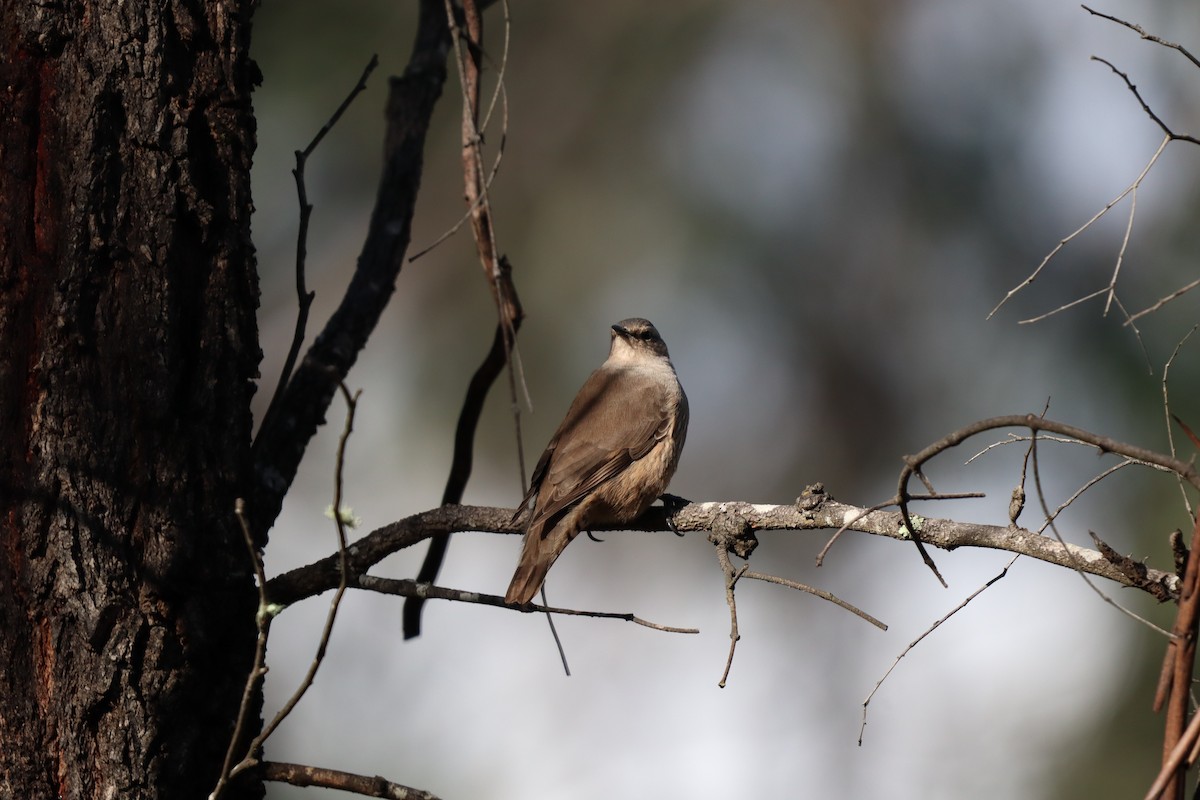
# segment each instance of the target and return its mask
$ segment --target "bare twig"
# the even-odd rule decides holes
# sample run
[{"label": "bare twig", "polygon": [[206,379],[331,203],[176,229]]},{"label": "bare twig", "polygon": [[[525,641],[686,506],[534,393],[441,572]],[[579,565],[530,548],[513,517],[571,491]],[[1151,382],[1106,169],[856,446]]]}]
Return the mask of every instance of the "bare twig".
[{"label": "bare twig", "polygon": [[[743,578],[762,581],[809,593],[842,607],[883,630],[888,628],[882,622],[829,592],[777,576],[750,571],[748,564],[735,569],[730,560],[730,552],[748,561],[758,543],[752,525],[739,508],[727,509],[714,522],[708,539],[715,546],[718,562],[725,579],[726,600],[730,614],[730,647],[724,670],[718,685],[723,689],[726,683],[740,636],[738,628],[736,601],[736,584]],[[822,486],[808,487],[800,501],[804,508],[812,510],[826,497]],[[866,514],[859,514],[854,519],[860,519]]]},{"label": "bare twig", "polygon": [[[1009,432],[1004,439],[991,443],[973,455],[965,461],[964,465],[970,464],[992,450],[1007,445],[1033,441],[1035,437],[1031,435],[1025,435]],[[1036,438],[1041,441],[1048,441],[1084,447],[1091,447],[1082,442],[1067,437],[1037,436]],[[1028,459],[1028,450],[1026,460]]]},{"label": "bare twig", "polygon": [[1141,26],[1110,15],[1099,12],[1083,4],[1082,8],[1091,14],[1116,23],[1136,32],[1143,39],[1163,46],[1178,51],[1196,66],[1200,68],[1200,61],[1185,48],[1178,44],[1163,39],[1144,30]]},{"label": "bare twig", "polygon": [[[545,618],[554,641],[566,676],[570,678],[571,672],[565,650],[553,619],[553,614],[547,613]],[[543,606],[549,606],[545,588],[545,581],[539,590],[541,602]]]},{"label": "bare twig", "polygon": [[259,605],[256,616],[257,639],[253,663],[247,677],[235,724],[217,784],[208,796],[209,800],[218,800],[230,780],[234,755],[245,734],[245,726],[259,686],[266,673],[265,657],[270,625],[274,612],[269,605],[266,594],[266,581],[263,563],[245,516],[245,504],[241,497],[235,501],[235,513],[254,569],[259,597]]},{"label": "bare twig", "polygon": [[725,595],[730,615],[730,645],[725,666],[718,684],[719,688],[725,687],[740,636],[738,628],[735,589],[737,581],[748,569],[748,564],[736,569],[732,565],[729,556],[729,542],[718,542],[716,548],[717,559],[725,579]]},{"label": "bare twig", "polygon": [[1120,70],[1107,60],[1098,56],[1092,56],[1091,60],[1102,63],[1109,67],[1111,71],[1120,77],[1138,101],[1144,111],[1158,126],[1169,140],[1175,140],[1188,141],[1195,144],[1200,144],[1200,139],[1186,135],[1177,134],[1155,113],[1141,95],[1135,84],[1134,85],[1126,73]]},{"label": "bare twig", "polygon": [[663,625],[643,619],[630,612],[610,612],[570,609],[532,604],[517,606],[507,603],[502,596],[429,585],[405,579],[389,579],[366,575],[351,578],[350,587],[385,594],[407,597],[419,596],[429,599],[440,599],[494,607],[526,613],[530,612],[622,620],[652,629],[670,633],[697,634],[699,629]]},{"label": "bare twig", "polygon": [[308,159],[323,139],[334,127],[357,96],[366,89],[368,78],[378,65],[378,55],[373,55],[364,69],[357,83],[334,112],[304,149],[295,151],[296,165],[292,172],[296,184],[299,206],[299,224],[297,234],[295,262],[295,273],[298,313],[291,344],[272,398],[263,417],[263,427],[272,416],[289,381],[304,340],[309,312],[316,292],[307,290],[305,276],[307,249],[307,238],[313,206],[308,200],[305,179],[305,167]]},{"label": "bare twig", "polygon": [[[992,318],[1008,300],[1034,282],[1049,262],[1069,243],[1088,229],[1128,195],[1136,190],[1161,155],[1171,138],[1167,136],[1134,181],[1075,231],[1059,241],[1032,272],[1020,283],[1008,292],[988,314],[987,319]],[[1064,305],[1050,312],[1031,319],[1022,320],[1021,323],[1032,323],[1110,291],[1110,286]]]},{"label": "bare twig", "polygon": [[442,5],[438,0],[420,0],[414,48],[403,75],[389,80],[383,161],[377,197],[362,250],[349,284],[337,307],[295,368],[270,420],[265,420],[253,443],[253,491],[248,499],[251,527],[259,545],[281,509],[283,498],[291,485],[308,444],[325,417],[338,388],[370,336],[394,290],[410,238],[413,213],[422,174],[422,155],[432,113],[445,83],[449,37]]},{"label": "bare twig", "polygon": [[[506,83],[505,78],[509,54],[511,23],[509,3],[505,0],[502,4],[504,15],[504,42],[502,56],[497,68],[497,82],[479,130],[486,131],[489,127],[495,109],[498,103],[501,109],[501,124],[499,140],[496,154],[484,185],[489,191],[501,165],[506,147],[509,109]],[[463,214],[454,224],[444,231],[430,244],[422,248],[409,258],[410,262],[416,261],[439,246],[458,232],[465,223],[472,218],[475,211],[475,204],[471,204]],[[486,192],[480,196],[479,201],[486,196]]]},{"label": "bare twig", "polygon": [[[1170,369],[1179,353],[1188,340],[1200,325],[1196,324],[1187,332],[1177,344],[1164,366],[1161,387],[1162,385],[1164,420],[1170,454],[1174,457],[1178,456],[1174,439],[1174,427],[1172,423],[1173,415],[1170,408],[1168,382]],[[1177,478],[1177,482],[1180,489],[1184,505],[1190,517],[1194,517],[1192,506],[1189,498],[1181,480]]]},{"label": "bare twig", "polygon": [[353,424],[359,392],[352,395],[343,383],[339,386],[348,406],[343,431],[339,439],[334,472],[334,494],[332,507],[338,542],[339,580],[335,594],[330,603],[315,655],[303,679],[292,695],[252,741],[245,756],[229,773],[231,777],[258,764],[263,744],[295,708],[311,686],[324,659],[342,598],[348,585],[349,575],[347,552],[346,520],[343,510],[343,480],[346,446],[353,429]]},{"label": "bare twig", "polygon": [[[1031,458],[1036,492],[1048,525],[1056,540],[1065,547],[1065,542],[1055,523],[1055,516],[1088,488],[1116,470],[1120,465],[1095,477],[1052,514],[1049,508],[1040,478],[1040,466],[1035,438],[1031,450]],[[1172,635],[1155,624],[1116,602],[1093,582],[1079,565],[1073,563],[1071,566],[1089,588],[1105,602],[1132,619],[1167,637]],[[1109,564],[1114,562],[1102,552]],[[1120,569],[1124,569],[1124,565],[1115,565]],[[1099,540],[1093,533],[1093,539]]]},{"label": "bare twig", "polygon": [[[474,0],[462,3],[465,31],[459,27],[451,1],[446,0],[447,23],[450,27],[463,94],[462,129],[464,193],[479,255],[496,306],[498,319],[491,349],[471,379],[456,428],[453,460],[443,496],[443,505],[460,503],[472,470],[474,436],[486,397],[502,369],[507,371],[522,495],[525,489],[525,469],[517,386],[526,391],[523,377],[518,378],[519,358],[515,357],[516,337],[524,316],[511,274],[508,258],[498,255],[488,192],[502,155],[508,121],[504,77],[508,56],[509,26],[508,7],[505,1],[505,46],[495,90],[482,128],[479,124],[482,53],[482,15]],[[498,99],[504,100],[500,150],[490,176],[484,177],[482,134]],[[434,583],[447,553],[449,535],[434,537],[417,576],[420,582]],[[405,639],[420,635],[423,599],[407,599],[403,613],[403,628]],[[465,49],[461,40],[467,38]]]},{"label": "bare twig", "polygon": [[439,800],[430,792],[401,785],[377,776],[367,776],[326,768],[281,762],[264,761],[261,765],[263,779],[303,787],[323,787],[365,796],[390,800]]},{"label": "bare twig", "polygon": [[1146,315],[1153,313],[1175,299],[1185,294],[1200,285],[1200,279],[1197,279],[1167,295],[1161,298],[1151,306],[1136,313],[1131,316],[1126,324],[1130,324],[1134,321]]},{"label": "bare twig", "polygon": [[744,570],[740,576],[742,578],[770,583],[812,594],[836,605],[858,616],[881,630],[886,631],[888,626],[876,618],[827,591],[777,576],[752,571]]},{"label": "bare twig", "polygon": [[903,649],[877,682],[862,704],[862,717],[858,745],[862,746],[867,719],[869,705],[875,695],[902,659],[926,637],[966,606],[985,590],[1006,576],[1009,569],[1020,556],[1018,555],[1012,558],[999,573],[989,580],[941,618],[936,621]]}]

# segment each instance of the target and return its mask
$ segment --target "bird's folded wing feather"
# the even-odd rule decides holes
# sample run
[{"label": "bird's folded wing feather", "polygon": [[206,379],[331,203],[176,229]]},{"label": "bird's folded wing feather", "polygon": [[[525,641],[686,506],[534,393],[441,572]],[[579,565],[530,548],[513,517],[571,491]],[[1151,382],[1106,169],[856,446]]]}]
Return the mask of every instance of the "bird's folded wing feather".
[{"label": "bird's folded wing feather", "polygon": [[[670,432],[670,399],[659,377],[630,371],[597,370],[584,384],[535,470],[530,496],[537,495],[533,522],[553,516],[577,502],[646,454]],[[614,390],[611,384],[617,381],[622,385]]]}]

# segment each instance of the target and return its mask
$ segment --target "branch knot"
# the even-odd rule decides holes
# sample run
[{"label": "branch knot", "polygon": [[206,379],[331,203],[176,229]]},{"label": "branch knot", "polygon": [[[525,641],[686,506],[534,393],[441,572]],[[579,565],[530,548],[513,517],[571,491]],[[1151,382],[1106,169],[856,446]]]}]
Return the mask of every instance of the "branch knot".
[{"label": "branch knot", "polygon": [[758,545],[754,527],[742,504],[738,503],[721,503],[718,511],[713,520],[708,540],[717,547],[732,553],[747,561]]}]

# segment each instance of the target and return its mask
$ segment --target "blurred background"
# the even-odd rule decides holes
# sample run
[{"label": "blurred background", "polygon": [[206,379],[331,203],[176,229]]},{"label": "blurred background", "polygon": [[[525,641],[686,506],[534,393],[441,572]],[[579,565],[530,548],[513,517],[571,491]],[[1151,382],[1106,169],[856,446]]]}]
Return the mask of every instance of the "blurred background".
[{"label": "blurred background", "polygon": [[[893,495],[901,458],[969,421],[998,414],[1039,412],[1132,443],[1167,449],[1162,368],[1197,319],[1198,292],[1138,321],[1140,340],[1097,298],[1035,324],[1017,324],[1107,285],[1128,223],[1129,199],[1063,249],[1034,282],[988,321],[987,314],[1059,242],[1120,193],[1142,170],[1163,137],[1121,80],[1091,55],[1109,58],[1177,132],[1200,134],[1200,72],[1184,58],[1065,0],[856,2],[737,0],[608,3],[515,2],[511,10],[506,151],[491,194],[500,251],[509,255],[527,316],[519,346],[533,411],[521,404],[526,462],[531,467],[586,375],[604,360],[612,321],[648,316],[662,331],[692,405],[688,442],[671,491],[691,499],[789,503],[816,480],[840,500],[867,506]],[[863,745],[857,745],[864,698],[908,643],[1003,568],[1010,556],[988,552],[933,552],[950,588],[938,586],[909,544],[847,534],[819,570],[812,561],[830,532],[765,533],[753,567],[830,590],[891,625],[886,634],[822,600],[763,584],[739,587],[740,643],[727,688],[717,689],[729,642],[722,576],[705,536],[612,534],[568,548],[547,582],[553,604],[633,613],[667,625],[700,627],[699,636],[670,635],[613,621],[572,618],[557,621],[574,675],[565,678],[543,617],[459,604],[430,603],[419,640],[402,641],[398,599],[348,594],[316,685],[268,745],[267,757],[381,775],[450,799],[662,797],[1119,798],[1141,795],[1157,771],[1162,721],[1150,711],[1164,637],[1106,605],[1076,573],[1025,560],[905,657],[871,701]],[[366,230],[379,170],[387,76],[404,70],[415,21],[414,3],[267,1],[256,14],[253,51],[266,77],[254,100],[259,123],[254,230],[262,274],[262,415],[288,346],[296,311],[292,272],[297,221],[293,161],[378,52],[382,67],[308,165],[308,195],[316,206],[308,246],[314,336],[346,286]],[[363,392],[347,462],[347,498],[366,531],[439,503],[464,387],[489,345],[496,315],[467,228],[402,271],[393,302],[348,380]],[[1117,296],[1131,314],[1197,277],[1200,151],[1175,142],[1142,184]],[[1110,477],[1060,518],[1062,536],[1083,545],[1092,529],[1119,551],[1169,570],[1168,532],[1191,526],[1179,488],[1167,477],[1130,468]],[[335,403],[290,494],[265,556],[272,575],[333,552],[336,534],[322,512],[332,499],[334,452],[344,410]],[[941,491],[984,490],[987,499],[918,508],[924,515],[1003,524],[1025,447],[1010,444],[964,466],[1002,432],[950,452],[928,471]],[[451,77],[429,143],[411,253],[431,243],[462,216],[458,82]],[[510,399],[499,384],[482,423],[467,503],[513,507],[521,493]],[[272,628],[267,708],[278,708],[310,663],[329,597],[291,607]],[[503,594],[521,546],[516,536],[457,534],[439,584]],[[1076,446],[1043,445],[1040,476],[1052,509],[1114,461]],[[1200,21],[1190,4],[1111,1],[1099,8],[1200,51]],[[1170,369],[1171,410],[1200,425],[1197,341],[1187,343]],[[1172,609],[1100,581],[1096,586],[1144,616],[1169,627]],[[424,548],[387,559],[376,574],[413,577]],[[504,46],[503,10],[487,12],[489,56],[498,65]],[[1021,523],[1036,528],[1040,509],[1032,494]],[[272,799],[319,795],[272,785]],[[497,119],[487,134],[491,155],[501,140]]]}]

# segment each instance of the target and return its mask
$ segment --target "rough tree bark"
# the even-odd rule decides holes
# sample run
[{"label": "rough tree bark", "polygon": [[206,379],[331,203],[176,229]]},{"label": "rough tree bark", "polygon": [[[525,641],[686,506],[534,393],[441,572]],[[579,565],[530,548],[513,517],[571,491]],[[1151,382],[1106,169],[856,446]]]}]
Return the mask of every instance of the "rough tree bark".
[{"label": "rough tree bark", "polygon": [[[192,3],[106,2],[94,3],[4,3],[0,12],[0,473],[0,796],[18,798],[184,798],[205,796],[216,781],[253,651],[255,596],[244,545],[231,510],[249,480],[250,400],[259,357],[254,316],[258,294],[250,221],[249,168],[255,140],[249,95],[257,73],[248,56],[250,0]],[[246,781],[227,796],[260,796],[262,788]]]}]

